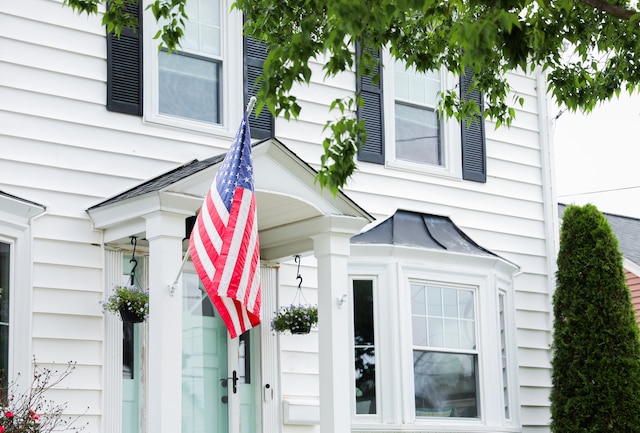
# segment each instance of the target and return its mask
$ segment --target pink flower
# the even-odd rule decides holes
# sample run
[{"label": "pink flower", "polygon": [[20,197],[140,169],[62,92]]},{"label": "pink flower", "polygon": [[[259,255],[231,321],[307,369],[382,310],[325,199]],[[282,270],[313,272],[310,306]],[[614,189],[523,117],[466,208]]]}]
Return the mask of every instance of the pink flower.
[{"label": "pink flower", "polygon": [[0,425],[0,433],[4,433],[5,432],[5,428],[4,427]]},{"label": "pink flower", "polygon": [[[29,412],[29,414],[32,420],[38,420],[40,419],[40,415],[38,415],[35,411],[30,409]],[[1,431],[0,433],[2,433]]]},{"label": "pink flower", "polygon": [[9,419],[12,419],[14,416],[13,412],[9,411],[6,411],[5,413],[5,417]]}]

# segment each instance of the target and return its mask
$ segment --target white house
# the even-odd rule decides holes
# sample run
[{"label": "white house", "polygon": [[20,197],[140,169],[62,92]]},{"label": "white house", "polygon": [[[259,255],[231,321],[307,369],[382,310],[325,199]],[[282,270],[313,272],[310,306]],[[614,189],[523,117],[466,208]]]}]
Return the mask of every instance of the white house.
[{"label": "white house", "polygon": [[[187,247],[187,230],[236,132],[263,54],[255,43],[242,39],[242,15],[225,0],[190,1],[188,33],[181,52],[169,55],[157,49],[155,22],[145,10],[140,34],[124,31],[121,39],[108,38],[100,16],[78,16],[57,0],[0,0],[0,331],[0,360],[9,377],[29,377],[33,358],[45,366],[77,361],[77,368],[50,396],[68,405],[67,413],[80,415],[90,433],[387,432],[549,432],[551,305],[555,264],[556,203],[553,196],[545,76],[512,74],[509,79],[518,95],[526,99],[510,129],[475,124],[470,135],[454,121],[439,120],[432,109],[435,91],[459,84],[445,72],[419,76],[395,67],[386,52],[380,87],[349,72],[327,81],[317,62],[311,85],[296,90],[303,109],[298,121],[273,120],[264,112],[251,120],[261,254],[262,324],[238,339],[229,339],[190,265],[179,272]],[[358,172],[336,197],[314,183],[330,101],[358,90],[365,96],[370,140],[359,156]],[[100,305],[115,285],[128,280],[135,262],[135,283],[150,290],[150,317],[144,324],[124,325],[117,316],[103,313]],[[268,325],[277,307],[294,301],[301,275],[304,299],[319,306],[320,325],[308,335],[275,334]]]}]

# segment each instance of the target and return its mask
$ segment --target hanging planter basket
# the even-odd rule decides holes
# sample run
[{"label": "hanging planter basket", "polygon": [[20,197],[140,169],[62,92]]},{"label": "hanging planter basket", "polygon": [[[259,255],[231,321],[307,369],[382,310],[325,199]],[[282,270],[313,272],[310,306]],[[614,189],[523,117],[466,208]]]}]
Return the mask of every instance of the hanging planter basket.
[{"label": "hanging planter basket", "polygon": [[292,334],[296,335],[300,335],[309,334],[311,329],[311,325],[309,324],[302,324],[300,325],[292,325],[289,329],[291,333]]},{"label": "hanging planter basket", "polygon": [[279,333],[286,333],[287,331],[295,335],[300,335],[309,334],[312,327],[317,326],[318,316],[318,311],[316,306],[298,304],[282,307],[277,312],[271,322],[271,329]]},{"label": "hanging planter basket", "polygon": [[[292,304],[288,306],[281,307],[275,315],[271,322],[271,327],[273,331],[280,333],[286,333],[287,331],[294,335],[300,335],[309,334],[312,327],[317,326],[318,318],[318,311],[317,306],[307,304],[301,290],[302,278],[300,275],[300,256],[295,256],[295,260],[298,265],[298,273],[297,278],[299,282],[296,295]],[[303,299],[305,303],[302,303]]]},{"label": "hanging planter basket", "polygon": [[134,311],[129,310],[127,307],[121,307],[119,310],[120,315],[123,322],[128,323],[140,323],[144,321],[144,316],[143,316],[138,313]]}]

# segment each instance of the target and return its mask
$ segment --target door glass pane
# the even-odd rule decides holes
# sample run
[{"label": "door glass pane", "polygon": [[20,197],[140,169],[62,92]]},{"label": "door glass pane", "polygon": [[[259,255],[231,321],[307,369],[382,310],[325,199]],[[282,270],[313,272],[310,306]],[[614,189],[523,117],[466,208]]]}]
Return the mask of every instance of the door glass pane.
[{"label": "door glass pane", "polygon": [[9,326],[10,314],[9,310],[10,302],[10,246],[9,244],[0,242],[0,382],[3,392],[7,389],[8,363],[9,341]]},{"label": "door glass pane", "polygon": [[373,280],[353,280],[353,286],[354,338],[355,379],[356,399],[356,414],[376,414],[376,359],[374,325]]},{"label": "door glass pane", "polygon": [[478,417],[477,378],[477,355],[469,354],[462,354],[442,353],[413,350],[416,417]]},{"label": "door glass pane", "polygon": [[202,288],[196,273],[183,272],[183,322],[182,411],[182,433],[215,433],[228,431],[228,403],[231,381],[227,382],[228,373],[227,364],[227,333],[225,325],[215,312],[208,297]]},{"label": "door glass pane", "polygon": [[221,87],[220,76],[221,62],[201,57],[189,56],[174,52],[170,54],[161,51],[158,55],[159,69],[159,113],[215,124],[221,123],[220,108]]}]

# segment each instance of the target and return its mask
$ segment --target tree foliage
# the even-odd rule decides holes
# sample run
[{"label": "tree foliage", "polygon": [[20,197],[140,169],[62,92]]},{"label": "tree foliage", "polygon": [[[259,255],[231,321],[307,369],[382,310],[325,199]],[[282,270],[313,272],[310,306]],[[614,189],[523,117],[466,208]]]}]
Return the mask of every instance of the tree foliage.
[{"label": "tree foliage", "polygon": [[[589,111],[600,102],[610,99],[624,89],[633,93],[640,85],[640,16],[631,0],[441,0],[235,0],[234,6],[245,14],[245,33],[266,42],[269,51],[258,96],[257,111],[266,106],[275,114],[281,114],[286,118],[297,117],[301,108],[292,92],[296,83],[309,83],[311,76],[310,59],[325,58],[324,72],[328,77],[355,68],[353,50],[355,42],[373,50],[388,46],[393,56],[422,71],[444,68],[458,75],[468,67],[475,72],[470,90],[477,89],[483,92],[486,106],[484,114],[499,126],[503,123],[510,124],[514,117],[514,105],[522,102],[521,98],[514,97],[505,74],[516,69],[529,72],[539,67],[548,71],[549,89],[557,100],[571,110]],[[322,184],[334,190],[344,184],[355,168],[354,158],[358,147],[366,137],[362,123],[353,119],[353,108],[362,101],[357,96],[333,103],[339,114],[326,127],[332,132],[324,145],[325,149],[319,178]],[[155,35],[169,50],[178,49],[186,19],[185,4],[190,0],[154,0],[149,7],[163,28]],[[440,111],[460,119],[480,112],[475,103],[459,97],[457,88],[450,88],[441,93]],[[117,33],[125,26],[133,26],[125,5],[139,0],[111,0],[102,21]],[[107,0],[63,0],[78,12],[96,13],[98,5]],[[371,72],[376,61],[371,55],[358,58],[358,71]]]},{"label": "tree foliage", "polygon": [[551,428],[554,433],[634,433],[640,431],[640,346],[638,327],[623,269],[622,258],[617,241],[606,219],[593,205],[566,207],[560,237],[560,250],[558,255],[557,286],[553,301],[555,319],[554,323],[552,373],[551,411],[552,417]]}]

